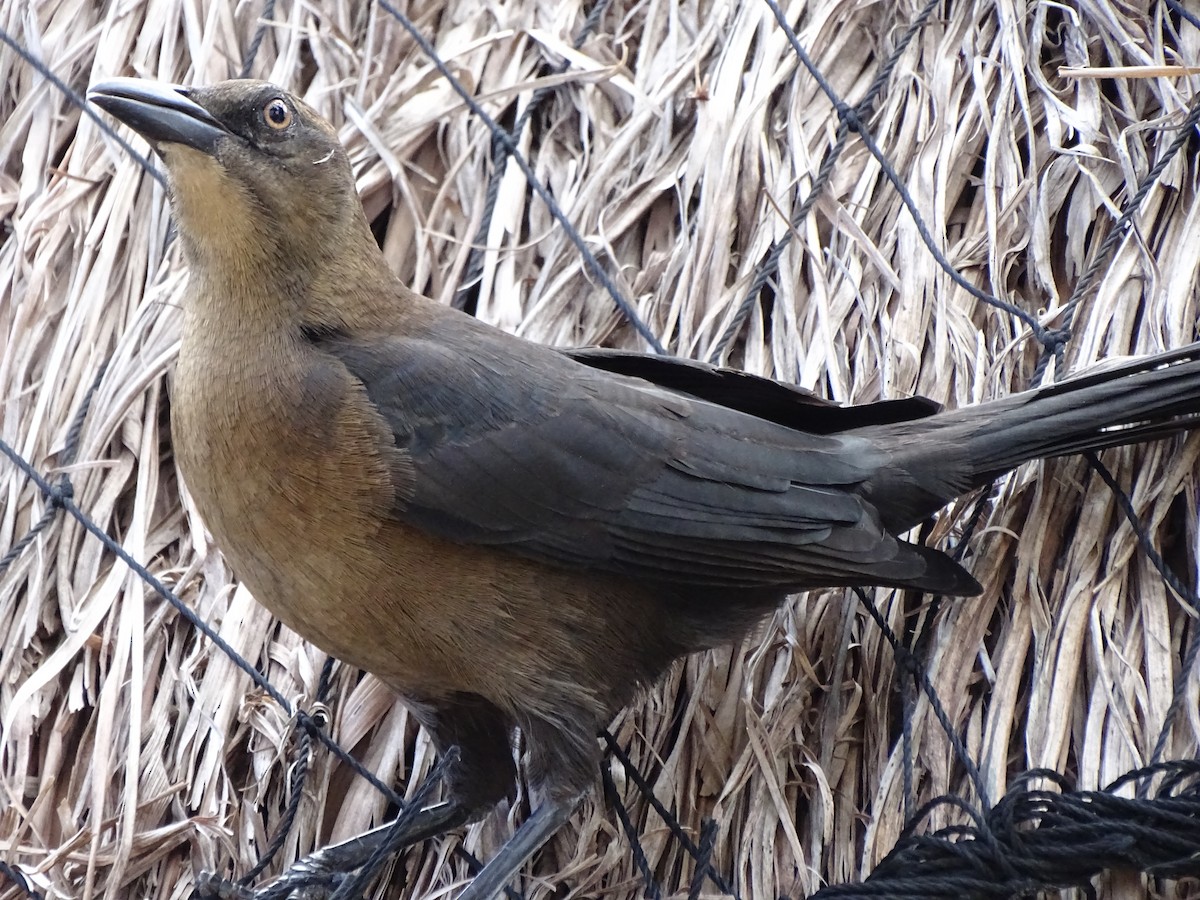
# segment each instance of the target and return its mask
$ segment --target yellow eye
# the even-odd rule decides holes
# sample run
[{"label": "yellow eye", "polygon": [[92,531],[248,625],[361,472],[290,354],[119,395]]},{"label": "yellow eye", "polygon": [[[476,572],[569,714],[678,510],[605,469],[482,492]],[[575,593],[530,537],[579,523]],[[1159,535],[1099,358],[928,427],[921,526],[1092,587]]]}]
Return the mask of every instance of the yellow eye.
[{"label": "yellow eye", "polygon": [[291,108],[282,98],[276,97],[267,102],[263,108],[263,117],[269,127],[276,130],[284,130],[293,122],[293,114]]}]

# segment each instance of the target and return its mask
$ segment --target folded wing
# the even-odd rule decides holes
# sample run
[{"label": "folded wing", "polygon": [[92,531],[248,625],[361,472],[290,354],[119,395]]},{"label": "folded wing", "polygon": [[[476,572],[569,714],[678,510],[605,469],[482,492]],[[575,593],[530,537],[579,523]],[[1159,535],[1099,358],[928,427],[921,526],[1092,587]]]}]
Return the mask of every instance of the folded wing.
[{"label": "folded wing", "polygon": [[[699,398],[709,374],[701,364],[687,363],[682,377],[701,386],[689,392],[614,373],[551,349],[525,343],[462,318],[412,335],[324,335],[314,340],[363,383],[372,402],[392,431],[413,487],[393,511],[398,519],[453,541],[494,546],[550,565],[592,569],[637,579],[708,588],[785,589],[844,584],[912,585],[961,594],[975,590],[973,579],[941,554],[899,541],[883,529],[875,510],[856,490],[880,464],[880,450],[858,436],[811,433]],[[798,392],[797,407],[786,413],[792,421],[809,402],[827,432],[829,407]],[[928,415],[930,407],[918,404],[913,415]],[[664,381],[671,383],[671,370],[659,365]],[[777,395],[783,386],[762,379]],[[709,385],[726,376],[714,369]],[[639,366],[652,375],[657,363]]]}]

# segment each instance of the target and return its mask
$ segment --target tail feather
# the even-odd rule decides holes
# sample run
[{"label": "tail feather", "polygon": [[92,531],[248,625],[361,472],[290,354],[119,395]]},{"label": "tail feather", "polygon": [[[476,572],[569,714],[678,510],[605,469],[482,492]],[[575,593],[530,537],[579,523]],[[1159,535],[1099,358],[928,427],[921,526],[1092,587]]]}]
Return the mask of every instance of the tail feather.
[{"label": "tail feather", "polygon": [[975,464],[971,480],[976,486],[1029,460],[1073,454],[1164,437],[1200,426],[1200,343],[1181,350],[1137,360],[1104,372],[1093,373],[978,407],[980,421],[962,423]]},{"label": "tail feather", "polygon": [[867,488],[877,508],[894,510],[887,524],[889,528],[909,528],[960,494],[987,483],[1024,462],[1151,440],[1200,427],[1200,342],[1181,349],[1138,359],[1105,370],[1089,372],[1056,384],[914,422],[863,429],[889,457],[885,475]]}]

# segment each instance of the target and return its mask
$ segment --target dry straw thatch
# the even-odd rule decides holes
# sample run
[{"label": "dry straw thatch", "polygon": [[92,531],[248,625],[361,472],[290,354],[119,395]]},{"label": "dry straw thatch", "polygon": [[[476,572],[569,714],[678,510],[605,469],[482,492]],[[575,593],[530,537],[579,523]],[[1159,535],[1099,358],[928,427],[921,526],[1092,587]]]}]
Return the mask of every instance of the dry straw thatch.
[{"label": "dry straw thatch", "polygon": [[[1040,349],[1027,326],[957,287],[929,250],[865,141],[851,134],[810,214],[788,225],[837,137],[839,117],[762,0],[615,0],[577,50],[571,45],[591,6],[565,2],[412,0],[404,9],[487,111],[509,125],[540,86],[552,91],[517,137],[522,152],[638,313],[677,355],[710,356],[773,242],[790,237],[774,279],[724,360],[853,402],[921,393],[956,406],[1027,387]],[[0,858],[21,867],[47,896],[185,898],[194,868],[246,871],[281,820],[295,744],[287,716],[220,652],[70,517],[60,513],[0,577]],[[274,622],[234,580],[182,489],[170,451],[167,415],[184,274],[162,189],[62,92],[10,49],[0,50],[0,436],[42,472],[61,474],[68,426],[106,359],[70,474],[77,504],[301,706],[313,701],[325,656]],[[1161,6],[1094,1],[966,3],[940,5],[902,50],[866,122],[947,260],[970,281],[1055,327],[1123,205],[1175,136],[1198,81],[1175,65],[1200,62],[1200,31]],[[1004,481],[970,546],[969,565],[987,592],[930,614],[910,597],[880,591],[875,599],[897,632],[924,631],[929,677],[995,799],[1019,770],[1048,766],[1092,789],[1149,760],[1179,679],[1187,688],[1164,758],[1196,756],[1198,679],[1180,671],[1194,616],[1149,565],[1110,493],[1078,459],[1028,467]],[[801,894],[866,875],[902,830],[903,758],[895,655],[851,595],[836,590],[796,598],[753,643],[690,660],[612,727],[663,801],[694,836],[706,816],[718,822],[713,859],[749,899]],[[237,74],[269,9],[251,72],[297,89],[340,125],[391,264],[415,288],[450,303],[467,267],[491,170],[491,137],[385,8],[369,3],[43,0],[2,5],[0,26],[75,90],[113,73],[201,83]],[[1064,366],[1187,343],[1196,332],[1200,213],[1195,152],[1174,155],[1137,210],[1133,227],[1076,308]],[[640,345],[521,173],[509,165],[486,237],[476,310],[482,318],[545,343]],[[858,103],[919,11],[914,3],[793,0],[783,14],[835,91]],[[1167,560],[1193,583],[1198,441],[1171,441],[1105,455]],[[434,761],[429,743],[378,682],[338,666],[329,700],[333,736],[386,781],[418,783]],[[594,799],[535,861],[526,895],[639,896],[642,881],[612,811]],[[318,750],[286,855],[359,831],[386,813],[380,794]],[[978,802],[924,698],[911,717],[916,800],[954,791]],[[440,897],[468,876],[450,838],[408,853],[385,896]],[[614,764],[650,866],[665,886],[686,891],[695,865]],[[0,463],[0,552],[21,538],[48,508],[43,494],[7,461]],[[522,811],[470,829],[465,846],[487,858]],[[966,507],[942,518],[929,539],[951,544]],[[1105,880],[1106,897],[1142,895],[1138,877]],[[1113,65],[1167,68],[1097,74]]]}]

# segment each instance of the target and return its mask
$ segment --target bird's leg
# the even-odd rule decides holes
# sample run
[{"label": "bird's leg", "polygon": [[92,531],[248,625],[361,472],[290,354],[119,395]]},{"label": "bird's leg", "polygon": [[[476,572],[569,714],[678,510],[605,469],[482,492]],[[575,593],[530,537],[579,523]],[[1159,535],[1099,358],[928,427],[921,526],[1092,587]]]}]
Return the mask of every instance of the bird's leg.
[{"label": "bird's leg", "polygon": [[595,707],[560,695],[555,717],[527,716],[519,721],[528,743],[526,769],[532,795],[539,803],[533,812],[459,896],[457,900],[490,900],[507,886],[528,860],[565,824],[592,786],[600,759],[595,736],[598,730]]},{"label": "bird's leg", "polygon": [[471,817],[469,811],[450,800],[424,807],[414,804],[396,819],[338,844],[323,848],[297,861],[277,878],[254,891],[250,896],[255,900],[285,900],[301,889],[323,883],[332,889],[342,876],[361,867],[376,855],[389,855],[403,848],[437,836],[466,823]]},{"label": "bird's leg", "polygon": [[[337,845],[321,849],[293,864],[285,873],[263,887],[244,895],[250,900],[290,900],[295,897],[329,896],[347,875],[372,860],[479,819],[515,790],[515,766],[510,746],[511,722],[498,708],[477,695],[460,693],[428,701],[407,697],[408,706],[430,734],[443,759],[441,779],[431,777],[397,819]],[[440,803],[425,805],[426,790],[443,780],[449,799]]]},{"label": "bird's leg", "polygon": [[458,900],[491,900],[508,885],[530,857],[570,818],[581,798],[577,797],[566,801],[546,800],[537,809],[517,830],[458,897]]},{"label": "bird's leg", "polygon": [[297,861],[279,876],[257,889],[233,883],[208,873],[202,873],[196,880],[194,900],[293,900],[336,896],[336,890],[347,874],[361,867],[377,856],[390,855],[405,847],[431,838],[464,824],[471,816],[449,800],[423,807],[421,798],[416,800],[396,819],[338,844],[323,848]]}]

